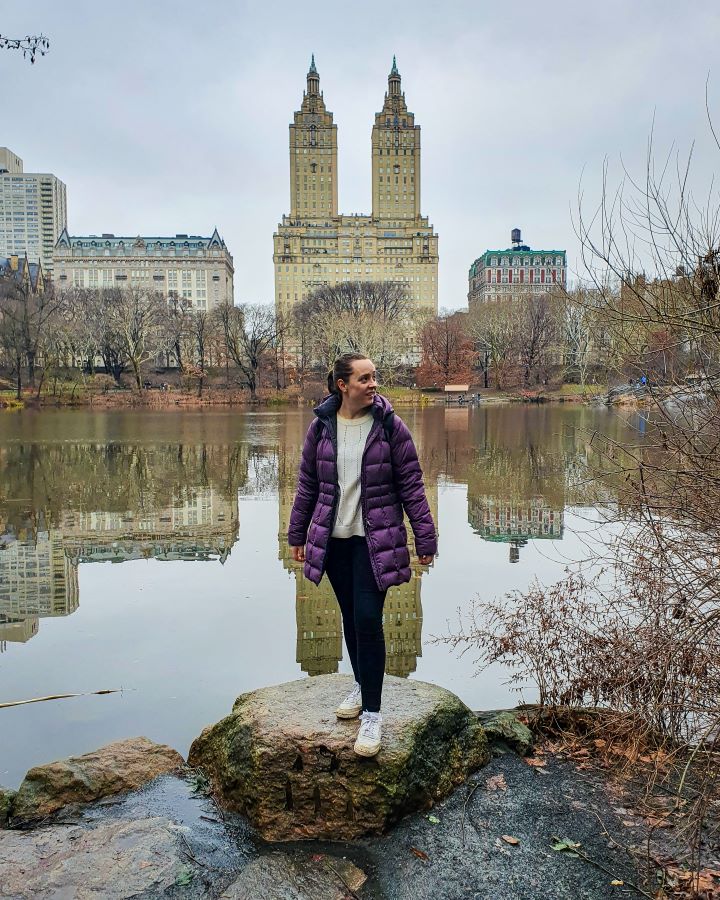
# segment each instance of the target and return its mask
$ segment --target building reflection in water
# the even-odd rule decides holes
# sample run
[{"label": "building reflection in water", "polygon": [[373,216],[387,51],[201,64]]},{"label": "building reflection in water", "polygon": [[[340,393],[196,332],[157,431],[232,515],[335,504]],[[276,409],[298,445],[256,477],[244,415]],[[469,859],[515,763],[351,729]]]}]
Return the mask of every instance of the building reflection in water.
[{"label": "building reflection in water", "polygon": [[[237,448],[169,446],[146,448],[135,445],[93,446],[44,447],[34,444],[30,453],[16,447],[4,448],[0,457],[5,502],[0,502],[0,651],[9,642],[25,642],[37,634],[41,617],[71,615],[79,606],[78,565],[102,560],[118,563],[137,559],[219,561],[223,564],[238,538],[238,486],[247,472],[238,462]],[[93,483],[89,484],[79,478],[79,469],[92,455]],[[36,471],[53,472],[43,483],[38,480]],[[56,496],[64,497],[67,507],[53,503]],[[42,458],[45,450],[52,460]]]},{"label": "building reflection in water", "polygon": [[468,520],[473,530],[486,541],[508,544],[510,563],[519,562],[521,549],[531,540],[559,540],[563,538],[564,523],[566,468],[568,458],[578,451],[576,436],[570,431],[543,429],[542,442],[538,440],[537,425],[532,417],[524,416],[513,410],[514,416],[496,415],[484,418],[482,440],[468,474]]},{"label": "building reflection in water", "polygon": [[61,537],[56,531],[48,529],[42,514],[35,528],[30,522],[18,526],[6,522],[0,537],[0,651],[7,642],[26,642],[38,632],[40,618],[69,615],[77,609],[79,602],[77,569],[64,553]]},{"label": "building reflection in water", "polygon": [[[278,533],[279,559],[294,578],[297,628],[296,659],[302,670],[310,675],[336,673],[342,656],[342,624],[339,606],[326,576],[317,587],[304,576],[302,565],[292,560],[287,542],[287,533],[297,478],[297,472],[307,421],[298,416],[287,419],[279,470],[279,529]],[[428,567],[420,565],[416,559],[411,568],[410,582],[389,589],[386,598],[383,618],[386,647],[386,673],[405,678],[416,670],[417,659],[422,656],[422,625],[421,580]],[[433,479],[425,488],[436,525],[438,505],[437,481]],[[412,534],[408,524],[412,550]]]},{"label": "building reflection in water", "polygon": [[[279,499],[279,557],[294,579],[297,629],[296,661],[310,675],[337,671],[342,654],[341,615],[327,578],[317,588],[303,577],[302,567],[291,562],[286,537],[301,448],[309,420],[307,412],[288,412],[273,419],[248,417],[238,430],[236,417],[211,418],[213,433],[203,417],[187,417],[172,426],[172,434],[182,431],[184,443],[168,442],[162,428],[160,441],[142,440],[140,421],[124,416],[119,422],[133,432],[120,442],[99,431],[93,442],[61,441],[42,436],[0,445],[0,642],[26,642],[37,633],[41,617],[70,615],[78,606],[78,565],[100,561],[123,562],[136,559],[224,561],[238,538],[238,495]],[[403,409],[402,414],[414,437],[424,472],[428,498],[438,527],[438,484],[467,484],[467,522],[482,540],[507,543],[511,561],[517,561],[524,545],[532,539],[562,539],[565,506],[590,505],[598,500],[589,487],[590,436],[598,414],[591,410],[482,406],[470,408]],[[388,673],[402,675],[413,672],[422,653],[422,568],[415,562],[410,583],[389,590],[384,610]],[[621,440],[623,423],[608,419],[609,436]],[[26,420],[39,428],[45,420]],[[459,523],[449,522],[447,534]]]}]

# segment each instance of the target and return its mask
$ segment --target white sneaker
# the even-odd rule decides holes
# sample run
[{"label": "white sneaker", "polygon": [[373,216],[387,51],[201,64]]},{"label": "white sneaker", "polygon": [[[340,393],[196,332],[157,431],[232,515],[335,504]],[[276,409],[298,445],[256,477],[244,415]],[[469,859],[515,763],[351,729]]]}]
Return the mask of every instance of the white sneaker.
[{"label": "white sneaker", "polygon": [[362,709],[361,690],[360,685],[356,682],[352,690],[336,709],[336,716],[341,719],[353,719],[358,717]]},{"label": "white sneaker", "polygon": [[380,713],[368,712],[362,712],[361,719],[361,724],[357,738],[354,747],[354,752],[360,756],[369,757],[375,756],[379,751],[381,744],[381,733],[382,717]]}]

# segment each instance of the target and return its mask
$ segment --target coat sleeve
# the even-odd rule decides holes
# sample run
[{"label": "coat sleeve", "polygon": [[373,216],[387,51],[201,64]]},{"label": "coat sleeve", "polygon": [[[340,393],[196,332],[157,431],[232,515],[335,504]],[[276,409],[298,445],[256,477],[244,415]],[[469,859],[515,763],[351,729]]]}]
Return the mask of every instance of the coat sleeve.
[{"label": "coat sleeve", "polygon": [[317,501],[319,493],[319,486],[317,474],[316,455],[318,439],[318,420],[316,419],[309,426],[304,443],[299,469],[296,493],[290,517],[290,522],[288,532],[288,541],[290,546],[304,546],[306,542],[308,529]]},{"label": "coat sleeve", "polygon": [[437,543],[436,530],[425,492],[422,473],[413,439],[406,424],[396,415],[390,442],[391,456],[394,480],[401,502],[410,522],[415,538],[416,551],[418,555],[435,555],[437,551]]}]

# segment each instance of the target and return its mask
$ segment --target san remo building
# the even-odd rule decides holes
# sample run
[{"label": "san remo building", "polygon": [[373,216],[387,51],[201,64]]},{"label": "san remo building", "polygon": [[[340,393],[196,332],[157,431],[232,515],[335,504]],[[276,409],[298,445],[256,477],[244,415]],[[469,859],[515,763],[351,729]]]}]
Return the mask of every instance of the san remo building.
[{"label": "san remo building", "polygon": [[317,287],[347,281],[378,281],[403,283],[419,312],[438,314],[438,238],[427,218],[421,215],[421,151],[420,128],[407,108],[394,58],[382,111],[376,114],[372,132],[372,214],[338,214],[338,155],[337,130],[320,89],[320,79],[313,57],[300,110],[295,113],[290,129],[290,214],[284,216],[274,236],[275,298],[277,312],[287,312]]}]

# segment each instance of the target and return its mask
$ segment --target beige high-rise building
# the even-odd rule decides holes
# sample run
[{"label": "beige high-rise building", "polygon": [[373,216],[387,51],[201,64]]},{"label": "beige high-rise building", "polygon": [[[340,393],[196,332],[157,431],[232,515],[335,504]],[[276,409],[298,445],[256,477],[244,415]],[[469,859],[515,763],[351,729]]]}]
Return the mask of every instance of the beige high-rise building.
[{"label": "beige high-rise building", "polygon": [[60,234],[67,225],[66,185],[52,173],[25,173],[22,160],[8,148],[2,147],[0,151],[0,257],[27,256],[31,263],[40,262],[45,275],[53,275],[53,249]]},{"label": "beige high-rise building", "polygon": [[333,122],[333,113],[327,110],[313,56],[300,109],[290,127],[290,215],[284,216],[274,236],[275,300],[277,311],[287,311],[318,287],[352,281],[394,282],[404,285],[418,310],[436,315],[438,306],[438,236],[426,217],[421,216],[420,195],[421,150],[420,128],[407,108],[395,59],[390,73],[382,111],[376,114],[372,134],[372,214],[338,214],[338,158],[337,127]]}]

